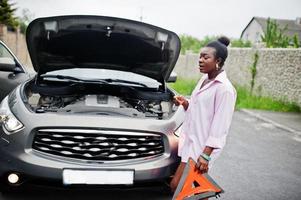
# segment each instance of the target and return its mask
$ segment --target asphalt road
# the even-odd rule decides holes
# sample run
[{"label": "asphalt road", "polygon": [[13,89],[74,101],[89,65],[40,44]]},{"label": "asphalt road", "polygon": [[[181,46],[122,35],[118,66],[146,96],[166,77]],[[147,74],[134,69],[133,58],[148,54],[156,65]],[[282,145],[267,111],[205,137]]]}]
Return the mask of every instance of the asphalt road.
[{"label": "asphalt road", "polygon": [[223,194],[221,199],[230,200],[230,199],[257,200],[285,200],[283,199],[297,200],[301,200],[301,135],[297,135],[275,127],[271,123],[267,123],[245,114],[241,112],[236,112],[232,123],[231,132],[228,138],[228,142],[220,158],[216,161],[211,174],[215,179],[223,188],[226,192]]},{"label": "asphalt road", "polygon": [[[210,170],[210,174],[225,191],[222,195],[220,199],[227,200],[240,199],[247,200],[251,199],[280,200],[286,199],[295,200],[301,200],[301,135],[294,134],[275,127],[272,124],[264,122],[242,112],[235,112],[227,144],[220,158],[214,163],[214,167]],[[40,190],[0,196],[0,200],[35,200],[70,199],[75,200],[80,199],[93,200],[106,199],[113,200],[117,199],[132,200],[166,200],[172,197],[166,194],[159,188],[151,188],[149,189],[129,190],[125,191],[119,190],[68,191],[56,190]]]}]

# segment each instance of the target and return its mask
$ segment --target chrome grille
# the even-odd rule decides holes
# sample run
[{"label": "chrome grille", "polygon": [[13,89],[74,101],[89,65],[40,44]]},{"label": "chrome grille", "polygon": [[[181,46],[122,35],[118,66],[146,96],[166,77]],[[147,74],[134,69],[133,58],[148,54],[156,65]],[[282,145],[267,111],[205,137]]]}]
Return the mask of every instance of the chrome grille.
[{"label": "chrome grille", "polygon": [[130,159],[143,158],[151,157],[161,155],[164,153],[164,146],[162,136],[155,134],[125,132],[109,131],[87,130],[59,129],[61,130],[51,129],[38,130],[35,135],[33,143],[33,149],[42,152],[54,155],[79,159],[103,161],[110,161]]}]

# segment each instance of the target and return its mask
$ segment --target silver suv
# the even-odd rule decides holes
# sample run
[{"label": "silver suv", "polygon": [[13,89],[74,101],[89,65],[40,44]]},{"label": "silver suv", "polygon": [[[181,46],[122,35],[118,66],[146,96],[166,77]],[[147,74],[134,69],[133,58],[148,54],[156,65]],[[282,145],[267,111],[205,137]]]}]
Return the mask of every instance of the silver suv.
[{"label": "silver suv", "polygon": [[168,88],[166,84],[177,60],[180,48],[180,40],[176,34],[161,28],[140,22],[117,18],[94,16],[62,16],[36,19],[28,27],[26,36],[28,47],[36,76],[20,85],[9,94],[1,103],[0,111],[2,128],[0,132],[0,164],[1,190],[18,187],[24,184],[54,184],[64,188],[81,185],[90,186],[123,185],[134,186],[147,182],[156,182],[165,180],[173,174],[179,160],[177,153],[178,138],[176,134],[183,121],[183,109],[174,105],[172,100],[175,92]]}]

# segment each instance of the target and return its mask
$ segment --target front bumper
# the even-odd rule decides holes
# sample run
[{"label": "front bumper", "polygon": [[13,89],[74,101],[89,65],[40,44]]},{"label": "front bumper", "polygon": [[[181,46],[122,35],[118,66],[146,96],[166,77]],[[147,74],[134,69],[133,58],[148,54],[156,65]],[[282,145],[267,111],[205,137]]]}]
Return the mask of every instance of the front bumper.
[{"label": "front bumper", "polygon": [[145,159],[140,159],[102,163],[96,162],[87,162],[75,159],[51,155],[39,152],[29,148],[25,149],[20,147],[17,142],[14,144],[14,139],[10,138],[4,134],[2,130],[0,132],[1,137],[0,140],[0,175],[2,184],[9,185],[7,178],[10,173],[15,173],[19,175],[20,180],[16,186],[22,185],[27,183],[42,184],[55,184],[60,187],[60,186],[64,187],[62,174],[64,169],[68,169],[87,170],[87,169],[96,170],[112,169],[119,170],[134,170],[134,186],[147,182],[154,182],[166,179],[172,175],[175,171],[179,161],[178,157],[176,155],[176,149],[170,152],[156,157]]}]

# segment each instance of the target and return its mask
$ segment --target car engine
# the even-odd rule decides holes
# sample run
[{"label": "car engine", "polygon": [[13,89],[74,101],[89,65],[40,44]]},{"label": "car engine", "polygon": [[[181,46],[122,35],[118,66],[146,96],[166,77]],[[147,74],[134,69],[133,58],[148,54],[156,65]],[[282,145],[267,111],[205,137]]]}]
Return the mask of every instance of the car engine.
[{"label": "car engine", "polygon": [[79,114],[107,115],[114,116],[123,116],[141,118],[151,117],[161,119],[167,118],[172,112],[173,103],[166,101],[142,100],[131,98],[123,98],[115,96],[101,94],[85,95],[77,95],[64,97],[60,96],[45,96],[38,94],[34,94],[29,97],[29,104],[32,110],[37,113],[43,113],[52,112],[70,114],[74,113]]}]

